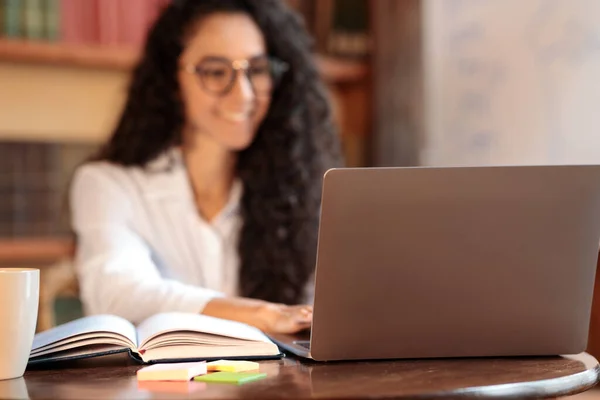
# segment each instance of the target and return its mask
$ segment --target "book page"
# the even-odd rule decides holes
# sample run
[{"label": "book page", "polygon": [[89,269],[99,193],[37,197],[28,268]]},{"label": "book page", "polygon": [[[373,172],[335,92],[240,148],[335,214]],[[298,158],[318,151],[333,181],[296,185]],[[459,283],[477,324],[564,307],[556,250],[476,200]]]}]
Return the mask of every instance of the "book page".
[{"label": "book page", "polygon": [[225,347],[226,346],[243,346],[253,342],[242,339],[238,339],[197,332],[185,331],[183,332],[175,332],[165,333],[161,335],[154,336],[149,340],[144,343],[143,350],[148,350],[152,348],[177,345],[208,345]]},{"label": "book page", "polygon": [[[142,322],[138,327],[139,348],[143,348],[146,343],[153,338],[161,335],[173,332],[181,333],[187,331],[197,332],[223,336],[226,343],[228,338],[240,339],[248,341],[268,343],[272,343],[263,332],[257,329],[248,325],[233,321],[216,318],[198,314],[182,313],[172,313],[164,313],[155,315]],[[168,341],[170,335],[164,335]]]},{"label": "book page", "polygon": [[108,332],[116,334],[123,337],[124,346],[135,348],[137,344],[137,337],[135,328],[131,323],[124,319],[113,315],[96,315],[82,318],[66,323],[35,335],[32,347],[33,352],[41,348],[50,348],[59,343],[62,345],[69,342],[79,340],[81,335],[92,334],[99,334],[98,336],[106,336],[99,333],[104,332]]},{"label": "book page", "polygon": [[43,362],[47,360],[56,361],[75,358],[83,356],[94,355],[100,354],[104,355],[109,352],[122,352],[126,347],[117,345],[103,344],[99,344],[95,345],[92,345],[85,348],[77,349],[62,350],[55,353],[32,356],[29,358],[29,362]]},{"label": "book page", "polygon": [[122,348],[126,347],[131,348],[131,345],[126,343],[120,336],[118,338],[107,336],[88,338],[81,340],[77,340],[63,344],[58,344],[55,346],[44,347],[34,350],[30,354],[30,358],[38,357],[49,354],[53,355],[60,352],[65,352],[72,349],[90,348],[93,346],[113,346]]},{"label": "book page", "polygon": [[211,358],[248,357],[267,357],[276,356],[280,354],[278,347],[272,343],[271,344],[259,342],[247,342],[246,346],[201,346],[197,345],[189,346],[175,346],[161,347],[144,351],[140,356],[144,362],[166,360],[175,360],[188,361]]}]

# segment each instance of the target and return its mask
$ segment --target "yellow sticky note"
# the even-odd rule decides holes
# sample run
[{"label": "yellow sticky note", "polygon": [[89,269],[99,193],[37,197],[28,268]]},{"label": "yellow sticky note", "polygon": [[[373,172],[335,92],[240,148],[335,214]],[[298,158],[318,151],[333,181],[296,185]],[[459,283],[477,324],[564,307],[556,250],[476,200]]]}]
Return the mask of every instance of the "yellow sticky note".
[{"label": "yellow sticky note", "polygon": [[225,372],[221,371],[199,376],[192,379],[197,382],[222,383],[242,384],[254,381],[265,378],[268,374],[264,373],[240,372]]},{"label": "yellow sticky note", "polygon": [[229,372],[239,372],[254,371],[259,370],[259,365],[257,362],[247,361],[225,360],[220,360],[207,363],[207,371],[212,372],[216,371]]}]

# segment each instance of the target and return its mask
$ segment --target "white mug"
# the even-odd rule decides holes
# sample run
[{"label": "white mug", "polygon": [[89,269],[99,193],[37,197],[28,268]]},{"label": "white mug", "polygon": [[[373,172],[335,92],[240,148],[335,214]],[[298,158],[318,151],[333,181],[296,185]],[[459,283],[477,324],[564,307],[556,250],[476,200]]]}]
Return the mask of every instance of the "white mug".
[{"label": "white mug", "polygon": [[39,287],[40,275],[38,269],[24,268],[0,268],[0,380],[16,378],[23,376],[30,354],[36,327],[39,301]]}]

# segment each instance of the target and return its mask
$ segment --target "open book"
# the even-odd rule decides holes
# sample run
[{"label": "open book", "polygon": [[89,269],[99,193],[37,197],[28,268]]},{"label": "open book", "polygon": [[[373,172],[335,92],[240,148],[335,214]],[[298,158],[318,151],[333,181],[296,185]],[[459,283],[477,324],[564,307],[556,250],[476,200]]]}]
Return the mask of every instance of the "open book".
[{"label": "open book", "polygon": [[125,319],[111,315],[90,316],[75,320],[35,335],[29,360],[29,364],[70,359],[86,358],[126,351],[130,353],[131,357],[142,363],[166,362],[219,359],[224,358],[277,358],[281,356],[280,349],[259,330],[246,324],[197,314],[179,313],[162,313],[148,318],[136,327]]}]

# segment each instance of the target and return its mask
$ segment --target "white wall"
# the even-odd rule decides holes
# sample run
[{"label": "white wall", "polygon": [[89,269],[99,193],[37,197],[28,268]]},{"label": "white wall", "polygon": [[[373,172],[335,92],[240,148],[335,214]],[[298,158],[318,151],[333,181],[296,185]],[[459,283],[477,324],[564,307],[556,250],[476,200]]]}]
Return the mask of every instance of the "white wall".
[{"label": "white wall", "polygon": [[424,165],[437,165],[542,164],[547,163],[600,163],[600,0],[424,0],[426,88],[426,134],[421,156]]}]

